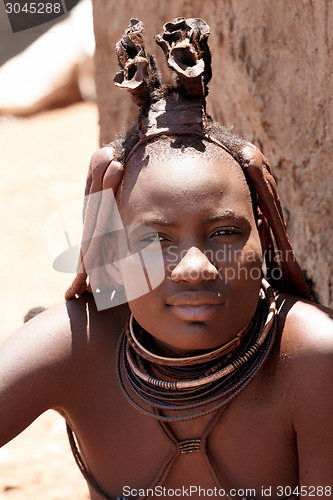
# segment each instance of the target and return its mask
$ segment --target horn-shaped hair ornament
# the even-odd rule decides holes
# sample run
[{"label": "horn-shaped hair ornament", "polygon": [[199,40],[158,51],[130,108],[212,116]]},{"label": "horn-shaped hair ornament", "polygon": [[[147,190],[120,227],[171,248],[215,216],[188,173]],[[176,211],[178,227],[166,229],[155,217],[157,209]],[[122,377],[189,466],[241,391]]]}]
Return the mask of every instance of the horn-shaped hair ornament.
[{"label": "horn-shaped hair ornament", "polygon": [[164,51],[169,67],[175,72],[177,76],[179,92],[186,97],[202,99],[204,107],[205,105],[205,98],[208,93],[208,84],[212,76],[211,67],[211,56],[208,44],[208,38],[210,34],[210,29],[206,22],[201,19],[188,19],[178,18],[174,21],[164,25],[164,33],[156,35],[155,39],[157,43]]},{"label": "horn-shaped hair ornament", "polygon": [[[164,88],[161,83],[154,58],[146,54],[143,38],[143,26],[140,21],[132,19],[128,28],[120,41],[116,44],[116,50],[121,71],[116,74],[114,81],[118,87],[127,89],[140,109],[138,120],[138,127],[140,140],[144,141],[162,133],[168,134],[172,131],[181,134],[197,132],[202,134],[204,130],[205,115],[205,98],[208,92],[207,84],[211,78],[211,57],[207,42],[210,31],[209,27],[202,19],[189,19],[177,18],[174,22],[164,25],[164,33],[155,36],[156,41],[163,49],[169,66],[174,71],[175,81],[174,87]],[[139,142],[135,149],[141,146]]]},{"label": "horn-shaped hair ornament", "polygon": [[144,46],[144,31],[142,22],[133,18],[123,37],[117,44],[116,49],[121,70],[115,77],[115,84],[119,87],[127,89],[140,109],[138,120],[139,140],[127,155],[126,162],[143,143],[161,135],[197,135],[220,146],[239,162],[256,199],[258,215],[262,218],[262,231],[265,247],[265,261],[268,279],[274,287],[313,301],[312,296],[296,258],[286,229],[286,225],[275,181],[267,160],[255,145],[246,142],[242,150],[235,155],[226,144],[211,135],[209,128],[210,118],[206,114],[206,97],[208,93],[208,84],[212,76],[210,51],[208,45],[210,29],[206,22],[201,19],[191,19],[178,18],[173,21],[165,24],[163,33],[155,36],[156,43],[163,49],[168,65],[174,73],[175,86],[167,87],[161,84],[154,58],[146,53]]},{"label": "horn-shaped hair ornament", "polygon": [[[122,70],[115,75],[114,80],[116,86],[127,89],[131,94],[135,102],[139,107],[147,105],[150,100],[149,82],[151,81],[153,69],[149,67],[149,62],[145,50],[143,36],[144,30],[142,22],[134,19],[132,19],[128,28],[122,38],[116,45],[116,51],[118,58],[119,64]],[[150,63],[153,64],[153,60],[151,58]]]}]

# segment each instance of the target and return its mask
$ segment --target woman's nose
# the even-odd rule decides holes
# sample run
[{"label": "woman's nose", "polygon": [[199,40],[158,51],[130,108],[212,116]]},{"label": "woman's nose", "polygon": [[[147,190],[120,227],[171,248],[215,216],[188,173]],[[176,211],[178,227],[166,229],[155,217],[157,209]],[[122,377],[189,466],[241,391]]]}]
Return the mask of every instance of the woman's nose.
[{"label": "woman's nose", "polygon": [[210,261],[207,256],[197,247],[191,247],[172,271],[170,277],[173,282],[186,281],[194,284],[197,283],[208,280],[215,280],[218,275],[218,270]]}]

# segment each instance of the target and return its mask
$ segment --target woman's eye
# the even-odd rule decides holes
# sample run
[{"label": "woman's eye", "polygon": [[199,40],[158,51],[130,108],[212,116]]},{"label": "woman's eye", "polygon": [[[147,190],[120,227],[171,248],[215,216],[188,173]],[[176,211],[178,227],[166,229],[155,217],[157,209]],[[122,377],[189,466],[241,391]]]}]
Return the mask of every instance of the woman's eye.
[{"label": "woman's eye", "polygon": [[218,236],[216,237],[223,236],[229,236],[233,235],[238,234],[241,232],[238,228],[232,227],[225,227],[227,228],[222,228],[216,231],[212,234],[212,237]]},{"label": "woman's eye", "polygon": [[160,242],[167,241],[167,238],[162,235],[160,235],[157,233],[150,235],[143,236],[145,237],[140,238],[140,242],[147,243],[152,243],[156,241],[157,240]]}]

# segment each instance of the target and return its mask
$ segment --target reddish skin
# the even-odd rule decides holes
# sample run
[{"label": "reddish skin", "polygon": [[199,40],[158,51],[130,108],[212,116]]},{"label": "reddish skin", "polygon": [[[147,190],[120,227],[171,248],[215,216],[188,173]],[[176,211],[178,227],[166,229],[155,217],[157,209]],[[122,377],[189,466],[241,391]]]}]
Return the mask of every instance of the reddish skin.
[{"label": "reddish skin", "polygon": [[[99,217],[96,225],[96,215],[99,211],[94,202],[93,207],[87,205],[87,201],[90,195],[94,193],[102,193],[102,189],[108,189],[112,188],[115,194],[123,176],[123,167],[121,163],[113,160],[114,156],[114,151],[112,147],[106,146],[95,152],[91,158],[86,183],[83,213],[85,224],[85,228],[89,232],[83,236],[90,241],[93,239],[93,227],[97,233],[104,233],[103,222]],[[87,284],[87,276],[81,248],[80,255],[80,267],[73,282],[65,294],[65,300],[69,300],[77,296],[83,295],[87,291],[92,292],[91,288]]]},{"label": "reddish skin", "polygon": [[[120,208],[124,226],[136,227],[147,226],[133,235],[134,246],[140,248],[140,240],[152,234],[151,228],[160,234],[162,248],[165,258],[167,280],[152,292],[131,302],[130,306],[137,321],[149,332],[177,353],[184,354],[192,350],[213,348],[229,340],[248,324],[253,316],[257,306],[261,277],[254,269],[261,269],[261,246],[248,188],[239,165],[226,153],[215,146],[223,159],[223,166],[220,160],[209,160],[209,169],[203,163],[201,155],[192,156],[181,154],[168,161],[167,169],[160,161],[151,161],[149,167],[138,171],[130,165],[122,186]],[[207,321],[185,321],[179,317],[178,297],[182,294],[194,295],[196,291],[203,295],[211,293],[215,305]],[[254,274],[256,279],[246,279]],[[240,279],[236,279],[240,268]],[[217,220],[222,215],[224,220]],[[234,255],[238,258],[228,258]]]},{"label": "reddish skin", "polygon": [[[157,423],[131,407],[121,393],[115,375],[115,353],[118,339],[128,314],[128,305],[97,312],[91,297],[84,296],[48,310],[30,321],[4,343],[0,350],[0,445],[10,440],[48,408],[56,408],[70,421],[83,446],[86,459],[97,482],[112,497],[122,496],[122,487],[147,488],[173,448]],[[226,488],[255,488],[259,499],[262,487],[272,487],[272,499],[279,499],[277,486],[333,486],[333,434],[331,421],[333,410],[333,330],[332,313],[328,310],[287,295],[279,295],[279,334],[274,350],[265,366],[251,383],[232,403],[223,414],[208,440],[208,449],[220,478]],[[241,246],[244,252],[251,248],[260,253],[260,243],[249,197],[238,166],[221,154],[219,159],[205,163],[205,182],[202,171],[193,167],[197,157],[182,166],[192,172],[185,180],[173,160],[167,167],[168,176],[159,178],[156,164],[149,164],[139,176],[132,192],[129,186],[137,175],[128,175],[122,193],[124,200],[130,193],[130,202],[137,210],[123,209],[124,223],[133,222],[145,212],[148,216],[147,205],[154,198],[154,209],[180,224],[177,228],[156,228],[183,250],[190,250],[172,272],[172,279],[165,282],[148,296],[138,299],[131,304],[136,316],[158,337],[161,350],[181,354],[195,348],[200,350],[226,341],[249,320],[254,311],[258,286],[258,280],[234,281],[226,288],[202,252],[208,246],[223,245],[211,235],[225,224],[202,225],[202,221],[212,210],[221,213],[232,209],[244,217],[231,222],[234,227],[241,225],[241,233],[226,238],[231,245]],[[180,319],[170,311],[164,300],[176,291],[192,288],[222,293],[224,304],[207,320],[195,324]],[[164,486],[173,488],[191,485],[214,487],[206,466],[198,454],[181,455]],[[211,416],[171,425],[179,440],[198,436]],[[202,274],[193,281],[189,271],[194,264]],[[170,334],[171,328],[164,328],[165,321],[170,323],[177,334]],[[186,207],[179,197],[182,192],[186,195]],[[91,492],[91,499],[98,500],[97,496]],[[306,494],[301,498],[315,498]],[[178,162],[185,161],[183,155]]]}]

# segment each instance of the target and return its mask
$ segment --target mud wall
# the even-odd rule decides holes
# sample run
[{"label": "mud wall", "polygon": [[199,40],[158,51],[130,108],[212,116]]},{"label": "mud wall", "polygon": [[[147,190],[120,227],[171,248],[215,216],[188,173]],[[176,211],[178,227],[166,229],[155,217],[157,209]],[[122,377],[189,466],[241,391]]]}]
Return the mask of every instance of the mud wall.
[{"label": "mud wall", "polygon": [[332,228],[333,186],[333,100],[332,96],[333,54],[333,3],[328,0],[276,0],[272,2],[264,0],[172,0],[157,2],[145,2],[137,0],[94,0],[94,14],[96,42],[96,72],[101,131],[101,144],[109,142],[119,130],[126,128],[134,120],[136,109],[127,95],[113,86],[113,76],[117,69],[114,47],[131,17],[139,17],[146,26],[147,48],[157,53],[160,65],[164,65],[161,51],[153,42],[153,35],[160,32],[164,23],[178,16],[203,17],[211,27],[210,47],[213,53],[213,79],[208,100],[208,110],[214,118],[226,125],[234,125],[242,135],[259,146],[270,162],[277,180],[291,236],[299,261],[311,279],[322,304],[333,305],[332,289],[333,233]]}]

